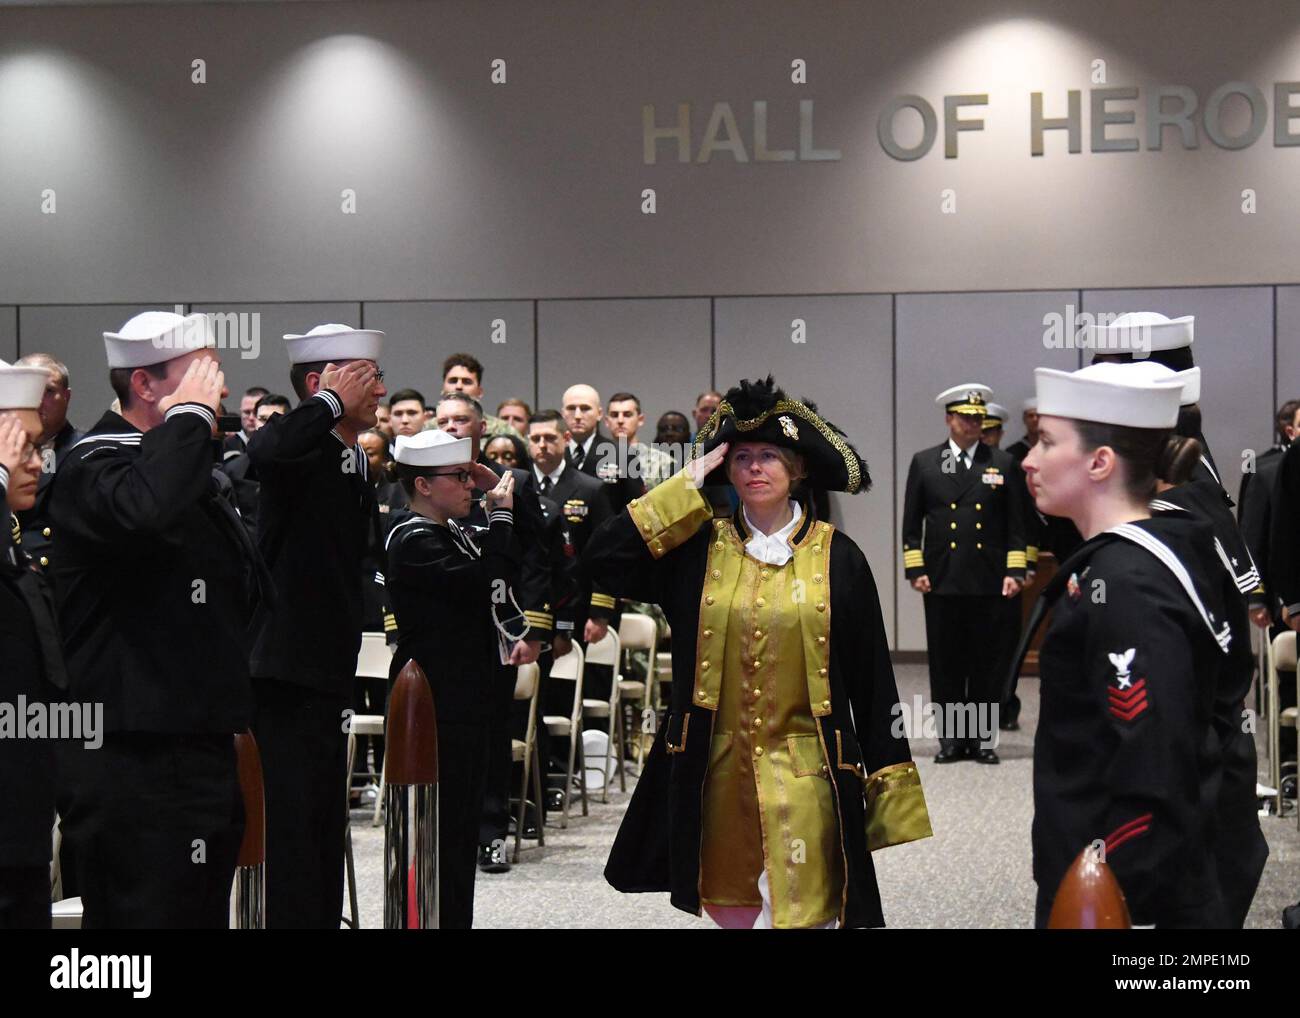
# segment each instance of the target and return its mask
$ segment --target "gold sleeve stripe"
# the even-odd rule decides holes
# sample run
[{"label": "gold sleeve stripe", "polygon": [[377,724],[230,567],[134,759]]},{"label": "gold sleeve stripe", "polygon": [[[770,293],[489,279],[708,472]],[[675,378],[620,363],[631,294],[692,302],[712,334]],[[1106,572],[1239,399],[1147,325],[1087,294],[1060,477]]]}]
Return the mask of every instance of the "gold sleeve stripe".
[{"label": "gold sleeve stripe", "polygon": [[919,550],[910,550],[904,552],[904,561],[905,567],[910,568],[924,565],[923,553]]},{"label": "gold sleeve stripe", "polygon": [[1026,558],[1028,563],[1036,563],[1038,559],[1039,549],[1033,546],[1028,546],[1026,549]]},{"label": "gold sleeve stripe", "polygon": [[1022,569],[1027,566],[1026,553],[1022,551],[1009,551],[1007,554],[1007,568],[1016,569]]},{"label": "gold sleeve stripe", "polygon": [[591,605],[594,607],[602,607],[612,609],[615,607],[615,598],[611,595],[596,593],[591,594]]}]

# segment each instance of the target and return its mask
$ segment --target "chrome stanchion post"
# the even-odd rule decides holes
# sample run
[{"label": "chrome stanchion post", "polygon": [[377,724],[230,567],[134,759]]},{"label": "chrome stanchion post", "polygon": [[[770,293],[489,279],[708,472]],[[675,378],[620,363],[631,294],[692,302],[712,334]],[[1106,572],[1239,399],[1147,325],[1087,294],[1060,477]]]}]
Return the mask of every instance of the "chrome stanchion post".
[{"label": "chrome stanchion post", "polygon": [[251,732],[234,735],[238,775],[244,805],[245,829],[237,860],[235,895],[235,924],[237,929],[264,929],[266,924],[265,879],[265,825],[264,790],[260,757],[256,742]]},{"label": "chrome stanchion post", "polygon": [[[438,927],[438,754],[436,717],[431,689],[421,667],[413,659],[403,667],[393,685],[388,704],[385,755],[387,778],[385,790],[384,929],[408,929],[408,915],[413,913],[413,928],[430,929]],[[408,878],[414,861],[414,889]]]}]

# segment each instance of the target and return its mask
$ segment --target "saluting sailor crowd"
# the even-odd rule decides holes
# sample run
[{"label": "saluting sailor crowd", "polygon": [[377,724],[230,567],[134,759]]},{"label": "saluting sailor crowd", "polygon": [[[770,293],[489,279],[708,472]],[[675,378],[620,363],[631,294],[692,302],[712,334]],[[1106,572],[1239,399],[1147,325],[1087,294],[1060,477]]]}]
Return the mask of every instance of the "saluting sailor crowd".
[{"label": "saluting sailor crowd", "polygon": [[[603,641],[628,607],[652,615],[672,652],[671,684],[604,875],[617,890],[667,892],[673,905],[731,928],[884,926],[872,853],[933,835],[918,769],[896,723],[899,699],[873,571],[858,545],[829,519],[827,492],[867,493],[871,474],[849,439],[808,400],[790,397],[769,377],[697,396],[692,414],[665,413],[648,443],[638,397],[573,384],[552,411],[512,398],[485,412],[482,363],[467,353],[446,358],[438,398],[384,384],[382,332],[332,324],[285,336],[290,397],[257,386],[242,396],[238,426],[224,414],[225,380],[208,318],[146,311],[103,337],[115,405],[84,433],[70,424],[68,369],[47,354],[0,366],[0,494],[12,515],[0,562],[0,927],[49,927],[53,845],[63,896],[80,895],[85,928],[220,928],[229,925],[231,884],[246,820],[232,736],[251,731],[260,753],[265,786],[267,926],[338,929],[343,907],[349,717],[385,713],[388,681],[356,677],[363,632],[392,646],[391,679],[414,660],[430,683],[438,721],[440,926],[470,928],[477,872],[503,873],[514,816],[513,744],[529,721],[514,695],[518,668],[538,665],[540,714],[569,716],[573,689],[546,679],[556,660]],[[1010,415],[985,384],[961,382],[938,395],[949,434],[912,457],[900,533],[906,579],[923,598],[939,763],[998,764],[997,732],[1019,727],[1018,674],[1034,645],[1042,684],[1033,758],[1035,925],[1068,922],[1061,885],[1082,853],[1100,843],[1136,925],[1241,928],[1268,856],[1256,806],[1257,757],[1246,702],[1255,679],[1250,624],[1277,634],[1300,623],[1300,400],[1280,408],[1277,443],[1243,478],[1235,509],[1202,431],[1192,320],[1139,312],[1089,330],[1094,363],[1073,373],[1038,367],[1023,440],[1000,448]],[[537,725],[545,789],[523,815],[522,836],[535,838],[586,775],[566,767],[574,746]],[[62,704],[101,719],[99,734],[28,730],[36,706],[53,719]],[[358,739],[357,773],[383,770],[383,738]],[[583,698],[609,700],[612,670],[588,666]],[[1026,586],[1037,596],[1022,626]]]}]

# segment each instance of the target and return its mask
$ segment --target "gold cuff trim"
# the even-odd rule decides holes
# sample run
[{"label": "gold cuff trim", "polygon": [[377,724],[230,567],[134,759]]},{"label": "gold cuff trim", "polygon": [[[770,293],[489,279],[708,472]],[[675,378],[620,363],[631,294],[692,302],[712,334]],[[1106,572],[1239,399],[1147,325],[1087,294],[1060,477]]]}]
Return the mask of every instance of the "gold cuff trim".
[{"label": "gold cuff trim", "polygon": [[1037,563],[1039,552],[1039,548],[1032,546],[1028,546],[1025,553],[1027,562],[1033,564]]},{"label": "gold cuff trim", "polygon": [[612,609],[615,607],[615,598],[611,595],[596,593],[591,594],[591,606]]},{"label": "gold cuff trim", "polygon": [[904,551],[904,563],[906,568],[920,567],[924,567],[924,559],[922,551]]},{"label": "gold cuff trim", "polygon": [[641,536],[656,560],[693,536],[703,522],[711,518],[712,510],[697,488],[690,484],[688,473],[682,471],[646,494],[629,502],[627,509]]},{"label": "gold cuff trim", "polygon": [[1012,569],[1024,569],[1027,565],[1026,553],[1022,551],[1009,551],[1007,554],[1007,568]]},{"label": "gold cuff trim", "polygon": [[867,816],[866,831],[869,851],[930,837],[933,833],[923,791],[915,764],[909,761],[879,769],[866,779]]}]

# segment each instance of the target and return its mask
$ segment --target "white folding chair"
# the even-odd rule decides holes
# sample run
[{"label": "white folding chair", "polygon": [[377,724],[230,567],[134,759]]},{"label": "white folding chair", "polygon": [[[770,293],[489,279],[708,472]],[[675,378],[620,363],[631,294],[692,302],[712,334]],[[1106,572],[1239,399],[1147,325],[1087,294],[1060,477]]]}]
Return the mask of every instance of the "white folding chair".
[{"label": "white folding chair", "polygon": [[537,709],[540,685],[540,670],[536,663],[518,666],[514,696],[514,700],[529,700],[529,706],[524,740],[512,739],[512,761],[522,764],[522,774],[519,791],[513,861],[518,864],[525,822],[531,776],[533,796],[539,821],[538,836],[539,847],[545,844],[544,823],[540,823],[544,808],[542,793],[541,773],[536,735]]},{"label": "white folding chair", "polygon": [[80,929],[82,925],[83,913],[82,897],[63,898],[61,867],[61,843],[62,839],[60,819],[56,817],[52,832],[51,897],[51,928],[56,930],[65,929]]},{"label": "white folding chair", "polygon": [[[1268,753],[1270,765],[1270,784],[1276,791],[1274,801],[1275,815],[1280,815],[1283,807],[1282,780],[1280,753],[1280,728],[1285,727],[1297,728],[1297,707],[1291,707],[1281,711],[1278,707],[1280,683],[1279,672],[1288,671],[1294,672],[1297,668],[1297,635],[1293,630],[1278,635],[1273,639],[1268,655]],[[1297,690],[1300,695],[1300,674],[1296,674]],[[1296,823],[1300,826],[1300,807]]]},{"label": "white folding chair", "polygon": [[608,802],[608,789],[611,773],[611,766],[617,763],[621,789],[626,792],[625,774],[622,766],[624,751],[623,745],[624,739],[621,703],[621,645],[618,633],[609,628],[603,640],[588,645],[585,663],[612,667],[609,700],[584,698],[582,702],[584,718],[608,718],[609,730],[602,774],[602,802]]},{"label": "white folding chair", "polygon": [[[619,684],[621,697],[629,701],[640,700],[643,721],[647,710],[654,711],[656,707],[654,700],[655,676],[657,665],[658,628],[654,619],[647,615],[638,613],[625,613],[620,621],[619,637],[625,659],[630,658],[630,651],[644,651],[646,655],[646,681],[622,679]],[[638,773],[643,765],[646,745],[642,731],[634,732],[636,739]]]},{"label": "white folding chair", "polygon": [[[356,678],[388,680],[395,648],[387,643],[385,634],[374,632],[363,632],[356,670]],[[351,733],[356,736],[376,736],[382,738],[385,732],[385,717],[381,715],[355,715],[352,719]],[[380,826],[382,820],[386,767],[381,767],[378,791],[371,823],[372,827]],[[349,782],[353,767],[349,764]],[[351,746],[349,750],[350,757],[354,750]]]},{"label": "white folding chair", "polygon": [[[583,677],[585,668],[585,660],[582,646],[574,639],[570,652],[553,660],[548,682],[573,682],[574,689],[570,716],[554,715],[545,715],[543,721],[550,736],[569,739],[568,761],[562,800],[561,828],[566,828],[574,779],[576,757],[581,751],[582,738],[581,731]],[[585,817],[589,814],[585,779],[581,785],[582,810]],[[585,754],[582,763],[585,778]]]}]

